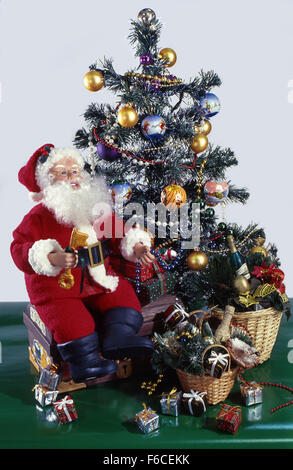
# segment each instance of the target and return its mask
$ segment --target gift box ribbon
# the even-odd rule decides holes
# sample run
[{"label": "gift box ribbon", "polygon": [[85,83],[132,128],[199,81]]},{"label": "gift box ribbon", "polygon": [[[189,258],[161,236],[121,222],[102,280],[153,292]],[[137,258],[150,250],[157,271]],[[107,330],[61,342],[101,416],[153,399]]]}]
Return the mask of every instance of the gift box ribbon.
[{"label": "gift box ribbon", "polygon": [[221,410],[219,416],[219,418],[223,418],[229,421],[235,421],[238,416],[239,418],[241,411],[241,407],[239,406],[232,407],[232,406],[224,404],[221,405]]},{"label": "gift box ribbon", "polygon": [[170,400],[176,397],[173,396],[176,395],[177,391],[177,388],[175,387],[173,387],[171,391],[167,395],[167,397],[166,396],[166,394],[163,394],[161,395],[163,398],[167,398],[167,407],[168,411],[169,414],[170,412]]},{"label": "gift box ribbon", "polygon": [[255,400],[256,396],[256,393],[258,390],[261,391],[263,390],[263,386],[259,384],[252,382],[250,383],[246,383],[242,386],[243,388],[244,396],[247,397],[249,391],[253,392],[253,397]]},{"label": "gift box ribbon", "polygon": [[189,410],[191,415],[193,415],[192,402],[193,400],[202,402],[203,408],[205,413],[206,409],[206,406],[204,401],[202,397],[208,394],[206,393],[208,392],[201,392],[195,391],[191,389],[190,392],[191,393],[185,393],[183,394],[183,398],[189,398],[188,403]]},{"label": "gift box ribbon", "polygon": [[189,315],[184,309],[181,305],[176,303],[174,306],[175,306],[175,308],[165,320],[166,324],[176,313],[180,312],[181,313],[183,317],[181,321],[180,322],[184,321],[185,319],[189,318]]},{"label": "gift box ribbon", "polygon": [[64,398],[56,403],[55,403],[57,411],[58,410],[63,410],[68,420],[68,421],[72,421],[72,419],[69,412],[68,411],[67,406],[69,405],[73,405],[74,402],[73,401],[69,396],[65,396]]},{"label": "gift box ribbon", "polygon": [[33,388],[32,391],[35,391],[37,389],[41,389],[42,394],[45,395],[46,395],[47,391],[48,391],[48,387],[44,386],[40,384],[36,384]]},{"label": "gift box ribbon", "polygon": [[225,368],[227,368],[229,359],[229,354],[217,353],[216,351],[212,351],[210,356],[208,360],[209,363],[212,364],[211,371],[211,375],[214,376],[215,368],[218,363],[225,366]]},{"label": "gift box ribbon", "polygon": [[[154,421],[155,417],[151,418],[152,414],[156,413],[155,412],[154,410],[150,409],[149,410],[144,402],[143,404],[144,410],[137,415],[135,419],[135,421],[139,421],[137,420],[141,419],[143,420],[145,424],[149,421]],[[154,430],[154,423],[152,423],[153,427]]]}]

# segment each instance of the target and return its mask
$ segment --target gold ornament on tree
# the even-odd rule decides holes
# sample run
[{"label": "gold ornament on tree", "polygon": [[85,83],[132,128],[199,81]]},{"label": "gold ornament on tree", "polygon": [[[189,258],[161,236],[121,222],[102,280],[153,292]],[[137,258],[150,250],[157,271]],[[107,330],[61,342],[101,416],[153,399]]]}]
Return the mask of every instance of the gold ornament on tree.
[{"label": "gold ornament on tree", "polygon": [[212,128],[210,121],[205,119],[203,122],[199,124],[195,124],[194,129],[195,133],[198,134],[203,134],[207,135],[211,132]]},{"label": "gold ornament on tree", "polygon": [[207,148],[208,144],[208,140],[205,134],[198,134],[198,135],[192,138],[190,144],[191,148],[195,154],[200,153],[204,151]]},{"label": "gold ornament on tree", "polygon": [[265,242],[266,241],[265,237],[263,237],[259,235],[259,236],[254,239],[256,246],[255,246],[250,250],[250,254],[259,253],[260,253],[265,257],[269,256],[267,251],[263,245]]},{"label": "gold ornament on tree", "polygon": [[250,251],[250,254],[259,253],[260,253],[265,257],[269,256],[268,255],[268,253],[266,249],[262,246],[256,245],[258,246],[253,247]]},{"label": "gold ornament on tree", "polygon": [[191,252],[187,258],[187,264],[189,268],[190,269],[196,271],[200,271],[204,269],[208,264],[208,258],[206,254],[202,252],[198,249],[196,249],[192,252]]},{"label": "gold ornament on tree", "polygon": [[99,71],[93,70],[86,73],[83,80],[84,86],[90,91],[95,92],[101,89],[104,85],[104,81],[102,73]]},{"label": "gold ornament on tree", "polygon": [[161,202],[165,205],[167,209],[172,210],[173,210],[180,207],[184,205],[187,199],[187,196],[185,190],[181,186],[174,184],[166,186],[161,194]]},{"label": "gold ornament on tree", "polygon": [[134,108],[131,104],[127,104],[127,105],[120,109],[117,116],[118,122],[122,127],[130,128],[135,126],[137,124],[138,120],[138,115],[135,109]]},{"label": "gold ornament on tree", "polygon": [[169,48],[163,48],[159,53],[158,55],[160,59],[167,61],[165,64],[162,65],[165,67],[172,67],[176,62],[177,58],[176,53],[173,49]]}]

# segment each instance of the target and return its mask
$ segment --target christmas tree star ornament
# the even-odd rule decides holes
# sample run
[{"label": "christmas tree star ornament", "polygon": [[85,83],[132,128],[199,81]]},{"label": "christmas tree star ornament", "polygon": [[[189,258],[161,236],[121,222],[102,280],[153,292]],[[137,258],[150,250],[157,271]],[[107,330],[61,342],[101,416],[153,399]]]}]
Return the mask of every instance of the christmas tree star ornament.
[{"label": "christmas tree star ornament", "polygon": [[83,80],[84,86],[90,91],[95,92],[100,90],[104,86],[104,82],[103,75],[100,71],[93,70],[86,73]]}]

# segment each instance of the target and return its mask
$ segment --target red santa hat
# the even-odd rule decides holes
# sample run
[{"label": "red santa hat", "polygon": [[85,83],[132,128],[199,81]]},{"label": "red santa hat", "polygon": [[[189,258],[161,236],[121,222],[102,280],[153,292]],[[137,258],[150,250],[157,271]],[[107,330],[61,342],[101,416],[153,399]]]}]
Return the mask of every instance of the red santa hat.
[{"label": "red santa hat", "polygon": [[84,161],[82,156],[78,150],[74,148],[55,148],[53,144],[45,144],[35,151],[28,161],[27,164],[20,169],[18,176],[19,181],[29,190],[31,199],[36,202],[42,200],[42,190],[50,183],[49,175],[49,171],[55,163],[65,156],[69,156],[75,159],[78,164],[82,167],[84,166]]}]

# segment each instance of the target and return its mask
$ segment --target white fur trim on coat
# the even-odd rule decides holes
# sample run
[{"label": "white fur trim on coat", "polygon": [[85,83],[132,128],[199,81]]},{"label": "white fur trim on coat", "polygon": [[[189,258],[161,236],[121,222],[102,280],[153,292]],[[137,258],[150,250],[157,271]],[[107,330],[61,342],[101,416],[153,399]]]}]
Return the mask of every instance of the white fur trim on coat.
[{"label": "white fur trim on coat", "polygon": [[48,254],[54,251],[62,250],[62,248],[56,240],[52,239],[42,239],[35,242],[29,250],[28,255],[28,260],[31,266],[36,273],[41,275],[52,276],[54,277],[58,275],[62,269],[61,267],[53,266],[50,262],[48,258]]},{"label": "white fur trim on coat", "polygon": [[[101,264],[101,265],[93,267],[88,267],[90,275],[94,280],[96,282],[106,289],[110,289],[111,293],[115,291],[118,285],[119,281],[119,277],[106,274],[105,264]],[[82,224],[77,224],[77,228],[80,232],[88,234],[87,244],[93,244],[97,242],[97,238],[94,230],[92,225]]]},{"label": "white fur trim on coat", "polygon": [[151,245],[151,239],[148,233],[145,231],[135,227],[130,229],[122,240],[120,244],[120,249],[123,256],[126,260],[134,262],[138,261],[136,256],[133,251],[134,247],[135,247],[136,243],[141,242],[150,249]]}]

